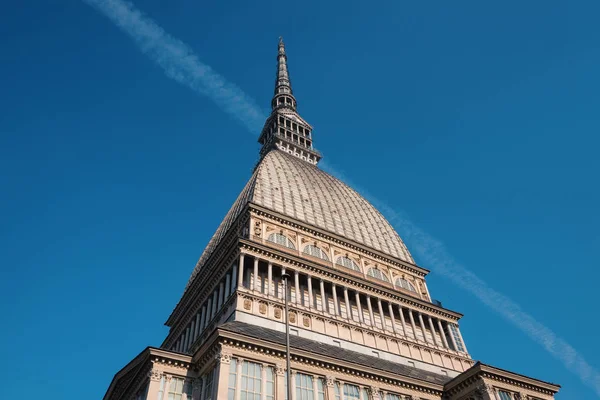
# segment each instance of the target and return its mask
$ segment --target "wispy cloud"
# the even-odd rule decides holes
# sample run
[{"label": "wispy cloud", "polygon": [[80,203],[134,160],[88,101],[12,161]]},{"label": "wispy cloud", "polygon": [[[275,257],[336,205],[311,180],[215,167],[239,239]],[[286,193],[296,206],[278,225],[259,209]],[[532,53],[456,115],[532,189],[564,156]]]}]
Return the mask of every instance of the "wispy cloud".
[{"label": "wispy cloud", "polygon": [[260,131],[267,117],[253,99],[246,94],[234,84],[228,81],[209,66],[200,61],[189,46],[165,32],[163,28],[136,8],[132,3],[120,0],[82,0],[96,9],[107,17],[124,32],[130,36],[141,51],[162,68],[168,77],[188,87],[197,93],[206,96],[215,102],[220,108],[243,124],[250,132],[255,133]]},{"label": "wispy cloud", "polygon": [[[266,117],[255,101],[234,84],[228,81],[209,66],[201,62],[191,49],[184,43],[168,34],[157,24],[128,2],[120,0],[82,0],[102,13],[132,38],[142,52],[162,68],[168,77],[188,87],[197,93],[208,97],[227,113],[239,121],[252,133],[259,132]],[[361,191],[388,219],[405,239],[411,242],[411,249],[417,253],[423,265],[442,275],[473,295],[486,305],[517,327],[561,362],[570,371],[577,375],[583,383],[589,386],[600,396],[600,373],[590,365],[576,349],[526,312],[516,303],[491,287],[472,272],[454,260],[442,243],[415,226],[407,217],[396,211],[383,202]],[[348,182],[344,177],[330,166],[322,163],[324,169]]]},{"label": "wispy cloud", "polygon": [[[418,227],[405,215],[393,209],[385,203],[361,190],[362,194],[386,216],[388,220],[405,240],[411,242],[411,250],[417,254],[421,263],[434,272],[442,275],[473,295],[483,303],[503,317],[518,328],[564,365],[564,367],[579,377],[582,382],[593,389],[600,398],[600,372],[590,365],[579,352],[563,339],[559,337],[551,330],[522,309],[519,305],[509,298],[491,287],[471,271],[456,261],[448,252],[442,242],[428,234]],[[328,164],[321,162],[322,168],[346,182],[350,183],[344,176]]]}]

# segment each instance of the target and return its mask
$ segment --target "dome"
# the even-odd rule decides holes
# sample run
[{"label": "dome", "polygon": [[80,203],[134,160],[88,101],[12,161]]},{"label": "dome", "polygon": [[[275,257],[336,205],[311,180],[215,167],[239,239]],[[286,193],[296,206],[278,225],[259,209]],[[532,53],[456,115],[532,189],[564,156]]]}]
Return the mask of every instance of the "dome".
[{"label": "dome", "polygon": [[255,204],[345,238],[404,261],[414,263],[410,253],[397,233],[381,213],[359,194],[347,185],[313,165],[299,158],[279,150],[272,150],[261,160],[254,173],[208,244],[193,273],[190,281],[205,262],[248,202]]}]

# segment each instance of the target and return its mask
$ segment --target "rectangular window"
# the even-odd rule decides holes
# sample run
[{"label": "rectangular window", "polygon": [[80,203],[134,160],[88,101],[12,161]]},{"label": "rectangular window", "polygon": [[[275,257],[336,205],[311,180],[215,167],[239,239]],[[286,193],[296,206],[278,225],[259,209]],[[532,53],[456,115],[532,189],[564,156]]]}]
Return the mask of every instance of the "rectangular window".
[{"label": "rectangular window", "polygon": [[164,393],[165,379],[164,375],[162,376],[161,377],[160,384],[158,393],[157,400],[162,400],[163,394]]},{"label": "rectangular window", "polygon": [[275,375],[274,368],[272,367],[268,367],[266,371],[266,384],[265,382],[266,388],[265,386],[266,392],[266,399],[269,400],[274,400],[275,398]]},{"label": "rectangular window", "polygon": [[343,391],[344,397],[345,400],[361,400],[360,397],[360,389],[358,386],[346,383],[343,387]]},{"label": "rectangular window", "polygon": [[242,365],[241,384],[241,399],[250,400],[260,400],[262,392],[262,380],[261,376],[262,372],[262,365],[260,364],[247,361],[244,361]]},{"label": "rectangular window", "polygon": [[317,400],[324,400],[325,398],[325,388],[324,381],[322,378],[318,378],[317,383],[317,389],[318,395]]},{"label": "rectangular window", "polygon": [[296,389],[295,400],[314,400],[313,376],[300,373],[296,373]]},{"label": "rectangular window", "polygon": [[501,390],[498,391],[498,392],[500,400],[513,400],[512,396],[509,392]]},{"label": "rectangular window", "polygon": [[182,400],[183,395],[184,379],[180,378],[172,377],[171,380],[169,387],[167,400]]},{"label": "rectangular window", "polygon": [[215,369],[213,368],[212,370],[205,375],[205,388],[203,389],[204,393],[204,399],[209,400],[213,399],[212,398],[212,393],[213,387],[214,373]]}]

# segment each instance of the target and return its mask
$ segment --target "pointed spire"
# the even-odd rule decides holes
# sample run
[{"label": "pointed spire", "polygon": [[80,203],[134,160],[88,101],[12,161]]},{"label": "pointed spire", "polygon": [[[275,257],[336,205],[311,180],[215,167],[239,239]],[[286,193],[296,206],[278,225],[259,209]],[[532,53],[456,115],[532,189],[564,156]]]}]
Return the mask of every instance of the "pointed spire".
[{"label": "pointed spire", "polygon": [[278,61],[274,95],[271,105],[273,110],[277,108],[288,108],[295,111],[296,109],[296,100],[293,94],[287,66],[287,56],[285,50],[285,45],[281,36],[279,39],[277,61]]},{"label": "pointed spire", "polygon": [[315,165],[321,160],[321,154],[313,147],[312,128],[296,111],[297,106],[296,99],[293,94],[287,66],[287,57],[283,40],[280,36],[278,46],[277,63],[277,70],[274,95],[271,102],[272,112],[265,124],[258,140],[262,145],[260,152],[260,160],[272,149],[278,149]]}]

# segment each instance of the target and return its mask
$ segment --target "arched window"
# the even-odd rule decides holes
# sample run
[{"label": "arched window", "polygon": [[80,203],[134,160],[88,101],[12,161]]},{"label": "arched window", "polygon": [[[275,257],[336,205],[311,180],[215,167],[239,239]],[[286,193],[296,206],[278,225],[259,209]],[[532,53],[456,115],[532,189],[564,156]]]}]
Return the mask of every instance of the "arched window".
[{"label": "arched window", "polygon": [[401,278],[397,278],[395,282],[396,287],[400,287],[406,290],[413,291],[411,292],[416,292],[416,290],[414,286],[408,281],[405,279]]},{"label": "arched window", "polygon": [[295,250],[295,246],[293,242],[287,237],[284,235],[280,233],[273,233],[268,236],[267,240],[269,241]]},{"label": "arched window", "polygon": [[316,257],[317,257],[326,261],[329,261],[329,259],[326,252],[314,245],[308,245],[304,248],[303,253],[306,254],[310,255]]},{"label": "arched window", "polygon": [[367,275],[382,281],[386,282],[391,283],[387,275],[380,270],[379,269],[371,268],[370,270],[369,268]]},{"label": "arched window", "polygon": [[359,266],[354,261],[347,257],[343,256],[337,259],[336,264],[344,267],[350,269],[360,272],[361,272],[361,270]]}]

